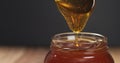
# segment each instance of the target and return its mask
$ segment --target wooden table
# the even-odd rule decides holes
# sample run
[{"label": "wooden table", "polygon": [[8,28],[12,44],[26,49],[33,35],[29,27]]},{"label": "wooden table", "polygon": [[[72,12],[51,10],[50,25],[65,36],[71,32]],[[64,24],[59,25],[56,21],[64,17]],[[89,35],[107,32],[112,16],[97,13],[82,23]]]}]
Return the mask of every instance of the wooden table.
[{"label": "wooden table", "polygon": [[[48,51],[48,48],[40,47],[12,47],[8,46],[10,47],[6,46],[1,46],[0,49],[0,63],[43,63],[44,58]],[[115,61],[115,63],[120,63],[120,48],[112,48],[111,47],[110,52],[112,55]]]}]

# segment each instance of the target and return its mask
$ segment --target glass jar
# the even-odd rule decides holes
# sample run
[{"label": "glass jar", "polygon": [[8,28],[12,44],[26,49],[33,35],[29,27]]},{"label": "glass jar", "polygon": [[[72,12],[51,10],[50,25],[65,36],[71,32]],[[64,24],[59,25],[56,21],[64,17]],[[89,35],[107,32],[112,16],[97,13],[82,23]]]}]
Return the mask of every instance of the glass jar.
[{"label": "glass jar", "polygon": [[76,41],[75,43],[76,40],[76,34],[75,34],[71,32],[66,32],[68,33],[64,33],[56,34],[52,39],[52,41],[50,50],[47,55],[45,59],[44,63],[114,63],[112,56],[109,54],[108,49],[106,36],[105,38],[103,35],[95,33],[83,32],[81,32],[81,33],[77,35],[78,39],[77,37],[77,42],[78,46],[75,45]]}]

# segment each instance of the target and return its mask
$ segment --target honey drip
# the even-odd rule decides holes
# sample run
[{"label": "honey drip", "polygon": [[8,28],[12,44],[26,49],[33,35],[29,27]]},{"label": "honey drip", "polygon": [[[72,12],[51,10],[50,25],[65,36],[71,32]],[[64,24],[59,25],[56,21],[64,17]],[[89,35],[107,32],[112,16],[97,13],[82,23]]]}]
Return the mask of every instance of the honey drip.
[{"label": "honey drip", "polygon": [[[57,4],[58,8],[64,17],[70,29],[75,33],[76,33],[77,36],[78,32],[79,33],[83,30],[89,18],[94,7],[95,1],[96,0],[55,0],[56,4]],[[76,37],[76,41],[75,41],[76,43],[78,39],[76,35]],[[78,44],[75,45],[78,46]]]}]

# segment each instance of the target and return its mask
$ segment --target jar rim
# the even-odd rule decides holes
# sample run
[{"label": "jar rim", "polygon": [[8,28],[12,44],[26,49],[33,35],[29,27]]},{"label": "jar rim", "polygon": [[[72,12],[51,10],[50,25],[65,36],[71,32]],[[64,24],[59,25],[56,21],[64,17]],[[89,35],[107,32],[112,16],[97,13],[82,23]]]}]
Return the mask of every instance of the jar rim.
[{"label": "jar rim", "polygon": [[83,50],[88,49],[97,49],[95,50],[100,49],[105,49],[107,45],[106,46],[107,42],[107,38],[104,36],[100,34],[96,33],[87,32],[83,32],[79,33],[77,39],[78,37],[77,41],[77,45],[78,45],[76,48],[76,42],[75,44],[76,40],[76,34],[72,32],[67,32],[65,33],[60,33],[53,36],[52,41],[52,46],[64,49],[73,49],[71,50],[78,49],[85,49]]},{"label": "jar rim", "polygon": [[[93,37],[98,37],[102,39],[103,40],[107,41],[107,37],[103,35],[98,33],[88,32],[81,32],[77,34],[82,36],[85,35],[89,35]],[[63,36],[76,35],[75,33],[71,32],[63,32],[65,33],[61,33],[55,34],[52,38],[52,40],[57,40],[61,41],[63,40],[59,38],[63,38],[61,37]]]}]

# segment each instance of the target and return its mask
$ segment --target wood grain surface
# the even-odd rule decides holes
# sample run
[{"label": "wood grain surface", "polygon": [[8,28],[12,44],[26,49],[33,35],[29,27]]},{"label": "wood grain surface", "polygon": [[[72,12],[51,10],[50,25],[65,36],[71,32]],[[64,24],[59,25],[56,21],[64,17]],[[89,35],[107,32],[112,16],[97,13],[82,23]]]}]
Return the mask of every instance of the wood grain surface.
[{"label": "wood grain surface", "polygon": [[[8,46],[10,47],[6,46],[1,46],[0,49],[0,63],[44,63],[43,60],[44,62],[44,58],[47,53],[49,49],[48,48],[40,47],[12,47]],[[120,63],[120,48],[110,48],[110,52],[113,57],[115,61],[115,63]]]}]

